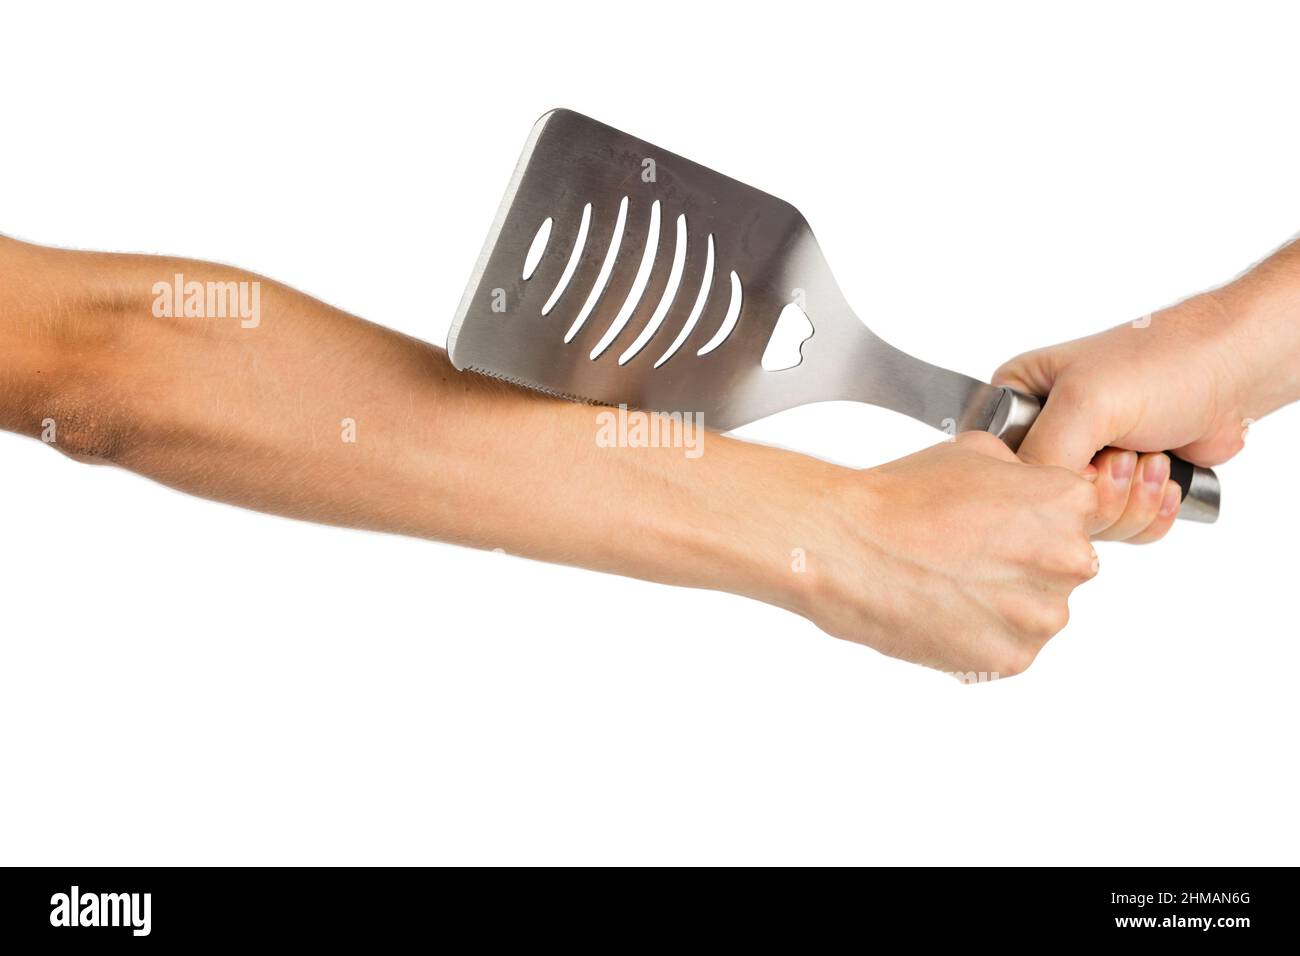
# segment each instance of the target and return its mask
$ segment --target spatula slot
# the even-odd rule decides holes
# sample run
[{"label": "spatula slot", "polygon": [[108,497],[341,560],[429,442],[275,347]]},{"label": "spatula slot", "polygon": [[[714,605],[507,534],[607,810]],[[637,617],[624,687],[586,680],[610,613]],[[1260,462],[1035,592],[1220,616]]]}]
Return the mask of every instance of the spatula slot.
[{"label": "spatula slot", "polygon": [[616,316],[601,338],[588,355],[591,360],[597,359],[624,329],[644,294],[645,287],[648,283],[655,260],[659,240],[661,213],[660,200],[654,200],[651,209],[647,236],[640,264],[628,294]]},{"label": "spatula slot", "polygon": [[697,297],[689,315],[673,342],[661,357],[652,366],[657,369],[670,359],[680,348],[689,336],[698,322],[706,303],[711,290],[715,263],[715,247],[713,234],[709,234],[707,241],[706,263],[700,288]]},{"label": "spatula slot", "polygon": [[815,332],[814,326],[797,302],[790,302],[780,313],[767,344],[761,360],[762,367],[768,371],[781,371],[796,367],[802,362],[802,346]]},{"label": "spatula slot", "polygon": [[652,316],[633,342],[619,357],[618,364],[623,366],[642,351],[661,326],[676,297],[682,279],[686,258],[688,239],[687,221],[685,214],[680,214],[677,219],[676,228],[676,239],[670,273],[663,294]]},{"label": "spatula slot", "polygon": [[522,273],[522,279],[527,280],[531,278],[540,262],[548,244],[553,224],[553,218],[549,217],[540,225],[526,256]]},{"label": "spatula slot", "polygon": [[727,311],[718,329],[710,340],[698,350],[697,355],[703,356],[712,352],[724,343],[736,327],[740,314],[743,296],[743,289],[741,281],[737,273],[733,270],[730,274],[731,290],[731,296]]},{"label": "spatula slot", "polygon": [[594,284],[585,302],[564,338],[566,344],[573,340],[586,322],[603,292],[611,277],[622,241],[628,213],[629,197],[624,195],[620,203],[615,225],[611,235],[610,244]]},{"label": "spatula slot", "polygon": [[549,315],[562,295],[566,290],[576,271],[586,244],[592,216],[592,205],[589,201],[584,207],[578,231],[570,257],[562,274],[557,284],[541,310],[543,316]]}]

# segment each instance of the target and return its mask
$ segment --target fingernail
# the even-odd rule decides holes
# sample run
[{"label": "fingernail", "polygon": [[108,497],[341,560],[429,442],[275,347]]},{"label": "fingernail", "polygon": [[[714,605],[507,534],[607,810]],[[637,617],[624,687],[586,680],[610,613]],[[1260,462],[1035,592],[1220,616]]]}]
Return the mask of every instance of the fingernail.
[{"label": "fingernail", "polygon": [[1099,570],[1100,562],[1095,548],[1091,549],[1092,556],[1091,569],[1093,574],[1096,574]]},{"label": "fingernail", "polygon": [[1090,464],[1082,471],[1081,475],[1084,479],[1090,482],[1094,482],[1096,479],[1099,471],[1095,465]]},{"label": "fingernail", "polygon": [[1177,483],[1170,481],[1165,489],[1159,512],[1160,517],[1169,517],[1177,512],[1181,503],[1181,488]]},{"label": "fingernail", "polygon": [[1153,488],[1161,488],[1170,478],[1170,463],[1168,457],[1162,454],[1148,458],[1144,464],[1144,471],[1143,478],[1147,485]]},{"label": "fingernail", "polygon": [[1128,450],[1113,457],[1110,466],[1112,480],[1120,484],[1127,483],[1132,477],[1136,468],[1137,454]]}]

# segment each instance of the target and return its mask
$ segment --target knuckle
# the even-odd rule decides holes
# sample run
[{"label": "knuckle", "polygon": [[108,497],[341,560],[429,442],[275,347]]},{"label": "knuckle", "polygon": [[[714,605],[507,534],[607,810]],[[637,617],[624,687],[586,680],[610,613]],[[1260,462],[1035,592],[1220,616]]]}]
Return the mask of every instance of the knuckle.
[{"label": "knuckle", "polygon": [[1082,378],[1071,369],[1066,371],[1054,382],[1048,401],[1053,402],[1058,409],[1063,408],[1073,409],[1078,407],[1084,402],[1089,391]]},{"label": "knuckle", "polygon": [[1069,373],[1063,374],[1053,387],[1052,397],[1060,399],[1062,403],[1070,407],[1087,408],[1101,408],[1107,400],[1107,389],[1099,386],[1100,375],[1081,369],[1074,369]]},{"label": "knuckle", "polygon": [[1031,666],[1037,655],[1038,649],[1034,647],[1017,644],[1013,644],[1001,650],[994,659],[995,671],[1000,677],[1010,677],[1023,673]]},{"label": "knuckle", "polygon": [[1081,583],[1094,577],[1099,569],[1099,564],[1095,550],[1086,539],[1059,553],[1059,567],[1065,574]]},{"label": "knuckle", "polygon": [[1069,493],[1077,507],[1086,514],[1095,513],[1101,506],[1101,496],[1096,484],[1074,475],[1070,475],[1072,486]]},{"label": "knuckle", "polygon": [[1112,421],[1119,406],[1115,387],[1109,382],[1104,371],[1093,369],[1081,369],[1075,374],[1063,377],[1053,389],[1048,401],[1055,401],[1059,411],[1064,412],[1075,426],[1086,430],[1090,433],[1094,430],[1107,431],[1107,423]]},{"label": "knuckle", "polygon": [[1067,625],[1069,618],[1068,607],[1064,600],[1037,601],[1032,605],[1023,609],[1017,622],[1019,631],[1023,637],[1039,643],[1044,643],[1062,630]]},{"label": "knuckle", "polygon": [[1060,632],[1067,626],[1070,617],[1068,606],[1063,602],[1052,605],[1040,623],[1039,637],[1050,638]]}]

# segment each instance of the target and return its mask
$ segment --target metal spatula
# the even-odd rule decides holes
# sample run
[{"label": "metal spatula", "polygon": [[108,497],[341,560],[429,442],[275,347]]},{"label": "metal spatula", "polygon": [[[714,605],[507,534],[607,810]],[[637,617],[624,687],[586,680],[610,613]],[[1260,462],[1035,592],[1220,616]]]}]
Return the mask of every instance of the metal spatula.
[{"label": "metal spatula", "polygon": [[[560,109],[544,114],[532,130],[449,333],[448,348],[452,364],[574,400],[668,412],[702,413],[704,425],[722,432],[794,406],[825,400],[854,400],[887,407],[950,432],[986,429],[1016,448],[1041,408],[1040,400],[919,361],[882,341],[852,314],[804,217],[788,203],[572,111]],[[1216,475],[1171,456],[1172,475],[1184,491],[1179,517],[1214,522],[1220,506]],[[762,360],[779,317],[793,301],[814,327],[794,367],[771,371]]]}]

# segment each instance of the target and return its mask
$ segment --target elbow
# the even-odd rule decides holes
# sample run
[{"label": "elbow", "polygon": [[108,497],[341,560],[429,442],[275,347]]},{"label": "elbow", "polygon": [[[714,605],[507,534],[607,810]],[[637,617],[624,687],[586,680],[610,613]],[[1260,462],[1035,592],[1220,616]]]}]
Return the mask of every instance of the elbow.
[{"label": "elbow", "polygon": [[54,399],[40,421],[40,439],[63,454],[79,462],[98,464],[120,464],[130,445],[131,427],[125,409],[118,404],[91,393],[75,393]]},{"label": "elbow", "polygon": [[140,297],[127,295],[109,281],[100,289],[101,270],[86,269],[86,255],[9,243],[0,247],[0,265],[12,280],[0,285],[0,428],[26,434],[79,461],[118,463],[130,447],[134,427],[129,375],[122,369],[132,350],[128,348]]},{"label": "elbow", "polygon": [[133,431],[127,410],[119,403],[111,400],[91,389],[46,386],[18,394],[11,387],[0,387],[0,428],[34,438],[74,460],[90,463],[120,463],[131,444],[130,437]]}]

